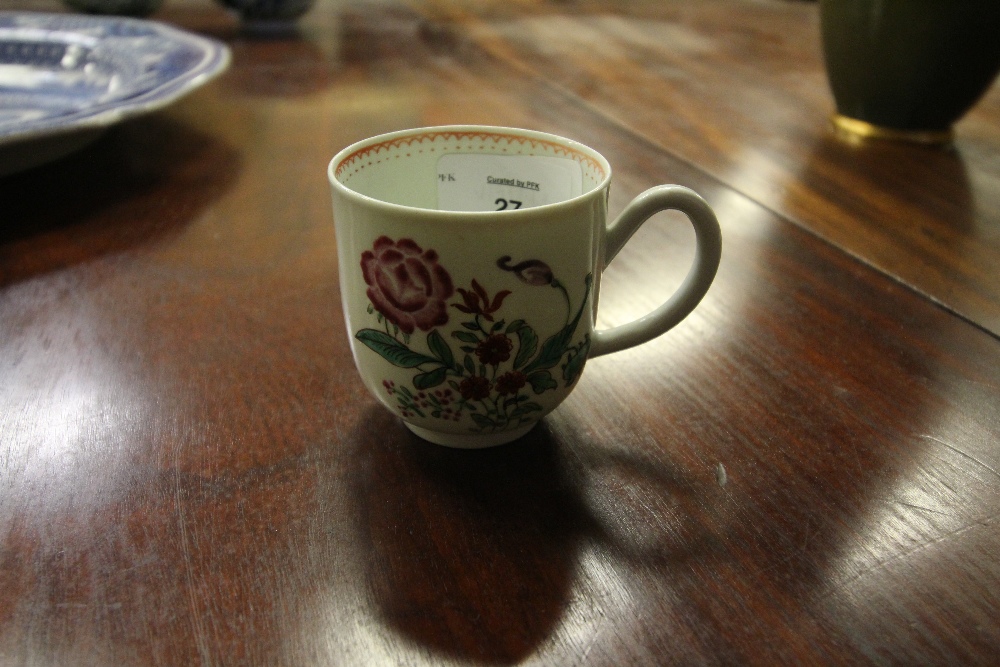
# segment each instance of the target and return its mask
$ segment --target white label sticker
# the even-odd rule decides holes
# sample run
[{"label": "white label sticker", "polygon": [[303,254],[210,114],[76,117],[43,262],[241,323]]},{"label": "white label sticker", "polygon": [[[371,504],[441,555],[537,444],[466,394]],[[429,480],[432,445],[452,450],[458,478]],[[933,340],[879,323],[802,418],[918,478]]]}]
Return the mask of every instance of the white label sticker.
[{"label": "white label sticker", "polygon": [[438,210],[465,211],[492,211],[528,208],[567,200],[582,194],[582,170],[580,164],[572,159],[547,156],[510,156],[487,154],[445,154],[438,160]]}]

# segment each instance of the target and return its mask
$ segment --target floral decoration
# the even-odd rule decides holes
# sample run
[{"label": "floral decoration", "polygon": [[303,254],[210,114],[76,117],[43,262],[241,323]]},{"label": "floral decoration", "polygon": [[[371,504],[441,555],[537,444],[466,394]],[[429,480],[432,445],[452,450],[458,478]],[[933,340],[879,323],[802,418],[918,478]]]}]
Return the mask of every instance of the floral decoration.
[{"label": "floral decoration", "polygon": [[455,293],[451,278],[447,271],[439,265],[437,253],[432,250],[425,251],[411,239],[405,239],[395,242],[383,235],[375,241],[373,249],[362,254],[361,264],[364,280],[368,286],[367,294],[374,307],[383,317],[408,335],[414,332],[415,327],[427,332],[434,327],[444,325],[448,319],[445,301]]},{"label": "floral decoration", "polygon": [[[546,263],[533,258],[512,265],[510,256],[501,257],[496,263],[497,269],[513,273],[529,287],[548,287],[561,291],[566,303],[565,325],[543,340],[526,320],[502,318],[504,302],[513,292],[504,289],[491,296],[478,279],[473,279],[469,289],[454,288],[449,274],[438,262],[437,252],[423,249],[411,239],[392,240],[384,236],[377,239],[372,250],[363,253],[361,264],[370,302],[369,311],[380,326],[360,329],[354,337],[394,366],[414,370],[410,387],[385,379],[383,389],[395,399],[401,416],[457,421],[468,415],[472,432],[491,432],[514,428],[537,419],[543,408],[533,397],[576,383],[591,348],[589,334],[576,344],[571,344],[591,292],[592,274],[586,275],[584,299],[575,310],[567,291]],[[411,336],[417,328],[426,333],[427,354],[410,348]],[[441,332],[450,320],[449,312],[465,316],[452,330]],[[457,292],[459,300],[446,303]]]}]

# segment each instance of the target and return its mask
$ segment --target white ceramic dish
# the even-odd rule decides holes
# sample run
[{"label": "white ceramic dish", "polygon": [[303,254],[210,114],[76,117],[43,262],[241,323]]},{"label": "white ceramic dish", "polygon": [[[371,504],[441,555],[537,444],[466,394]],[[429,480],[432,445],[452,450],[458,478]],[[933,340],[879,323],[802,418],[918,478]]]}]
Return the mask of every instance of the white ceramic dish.
[{"label": "white ceramic dish", "polygon": [[228,48],[218,41],[151,21],[129,18],[0,11],[0,176],[48,162],[80,148],[96,138],[105,129],[125,119],[164,107],[212,79],[227,68],[231,56]]}]

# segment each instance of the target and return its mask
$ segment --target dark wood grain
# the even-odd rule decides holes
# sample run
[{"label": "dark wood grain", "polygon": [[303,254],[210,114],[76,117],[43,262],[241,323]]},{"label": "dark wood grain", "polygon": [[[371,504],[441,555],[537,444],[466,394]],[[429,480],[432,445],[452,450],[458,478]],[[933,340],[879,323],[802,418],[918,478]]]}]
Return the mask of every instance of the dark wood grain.
[{"label": "dark wood grain", "polygon": [[[0,602],[0,665],[727,664],[991,664],[1000,650],[1000,450],[1000,342],[992,335],[758,200],[714,168],[616,121],[580,92],[506,64],[477,30],[495,31],[500,10],[486,6],[459,22],[439,18],[448,7],[408,8],[384,3],[320,4],[292,32],[248,33],[215,5],[167,2],[158,18],[225,39],[235,54],[229,74],[164,111],[116,126],[91,147],[64,160],[0,180]],[[678,182],[700,191],[719,213],[726,245],[718,279],[702,306],[673,332],[645,346],[592,361],[571,398],[523,440],[491,451],[454,451],[423,443],[366,394],[353,367],[341,311],[326,163],[340,147],[376,132],[455,121],[525,126],[581,139],[606,155],[614,167],[613,212],[652,183]],[[692,250],[686,225],[661,213],[620,253],[602,281],[600,324],[608,327],[643,314],[681,281]],[[831,206],[858,203],[831,190]]]},{"label": "dark wood grain", "polygon": [[816,3],[779,0],[755,3],[727,0],[618,3],[595,1],[574,3],[486,3],[491,11],[472,13],[446,3],[413,3],[440,25],[461,31],[508,66],[548,80],[578,95],[610,120],[633,129],[671,153],[693,163],[752,198],[996,334],[1000,334],[1000,161],[1000,85],[996,85],[957,126],[954,145],[944,150],[881,141],[861,144],[835,136],[827,122],[834,109],[823,66]]}]

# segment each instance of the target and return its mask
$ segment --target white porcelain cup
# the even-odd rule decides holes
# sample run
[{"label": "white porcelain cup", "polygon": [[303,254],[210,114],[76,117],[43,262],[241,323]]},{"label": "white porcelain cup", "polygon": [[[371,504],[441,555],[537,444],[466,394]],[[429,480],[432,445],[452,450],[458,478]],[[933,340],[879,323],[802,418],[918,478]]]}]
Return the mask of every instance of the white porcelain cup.
[{"label": "white porcelain cup", "polygon": [[[641,193],[610,225],[606,219],[611,170],[607,160],[591,148],[565,138],[529,130],[479,126],[449,126],[407,130],[369,138],[343,149],[329,164],[328,175],[332,188],[342,302],[355,362],[366,387],[417,435],[439,445],[473,448],[504,444],[525,434],[571,392],[589,358],[635,346],[664,333],[689,314],[709,289],[721,257],[721,233],[713,211],[693,190],[666,184]],[[683,212],[696,230],[696,258],[682,286],[659,309],[631,323],[605,330],[594,330],[601,273],[638,227],[656,212],[670,208]]]}]

